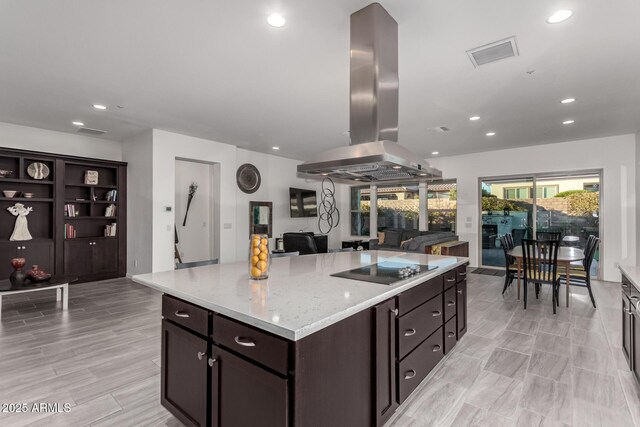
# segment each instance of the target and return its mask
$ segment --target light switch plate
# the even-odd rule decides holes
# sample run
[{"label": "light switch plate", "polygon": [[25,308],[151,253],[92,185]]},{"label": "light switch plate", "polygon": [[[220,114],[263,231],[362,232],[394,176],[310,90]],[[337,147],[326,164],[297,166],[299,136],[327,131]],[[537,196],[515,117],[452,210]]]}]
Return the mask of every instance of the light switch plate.
[{"label": "light switch plate", "polygon": [[223,227],[225,228],[223,229],[232,229],[232,224],[230,223],[224,223]]}]

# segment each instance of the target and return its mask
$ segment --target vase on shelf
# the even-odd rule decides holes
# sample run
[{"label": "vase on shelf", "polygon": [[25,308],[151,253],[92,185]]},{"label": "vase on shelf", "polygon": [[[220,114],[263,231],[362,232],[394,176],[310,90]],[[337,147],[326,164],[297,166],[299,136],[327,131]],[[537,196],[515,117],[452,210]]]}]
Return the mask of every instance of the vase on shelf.
[{"label": "vase on shelf", "polygon": [[24,272],[23,268],[27,261],[23,258],[14,258],[11,262],[12,267],[14,268],[14,272],[10,275],[10,281],[13,286],[19,286],[23,285],[28,275]]}]

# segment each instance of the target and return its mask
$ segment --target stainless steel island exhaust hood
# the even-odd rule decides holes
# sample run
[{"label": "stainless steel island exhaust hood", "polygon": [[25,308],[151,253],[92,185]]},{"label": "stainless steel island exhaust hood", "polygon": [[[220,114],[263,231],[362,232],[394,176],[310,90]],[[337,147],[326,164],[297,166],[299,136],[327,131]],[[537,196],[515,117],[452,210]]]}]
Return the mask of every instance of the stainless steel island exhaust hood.
[{"label": "stainless steel island exhaust hood", "polygon": [[313,160],[298,165],[298,172],[346,180],[363,182],[392,181],[438,178],[442,176],[441,171],[430,167],[427,162],[397,143],[398,131],[398,24],[379,3],[374,3],[351,15],[350,82],[350,145],[321,153]]}]

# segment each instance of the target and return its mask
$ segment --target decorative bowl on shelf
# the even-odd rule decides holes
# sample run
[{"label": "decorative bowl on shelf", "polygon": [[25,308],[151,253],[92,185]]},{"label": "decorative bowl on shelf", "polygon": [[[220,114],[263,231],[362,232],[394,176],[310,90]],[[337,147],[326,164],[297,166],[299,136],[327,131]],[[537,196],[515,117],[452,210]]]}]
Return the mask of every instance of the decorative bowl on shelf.
[{"label": "decorative bowl on shelf", "polygon": [[34,193],[24,193],[21,195],[25,198],[32,198],[34,197]]},{"label": "decorative bowl on shelf", "polygon": [[8,177],[13,174],[14,171],[10,170],[8,170],[0,169],[0,178],[4,178]]},{"label": "decorative bowl on shelf", "polygon": [[3,193],[3,195],[7,198],[12,198],[16,196],[17,192],[18,191],[12,190],[5,190],[1,192]]}]

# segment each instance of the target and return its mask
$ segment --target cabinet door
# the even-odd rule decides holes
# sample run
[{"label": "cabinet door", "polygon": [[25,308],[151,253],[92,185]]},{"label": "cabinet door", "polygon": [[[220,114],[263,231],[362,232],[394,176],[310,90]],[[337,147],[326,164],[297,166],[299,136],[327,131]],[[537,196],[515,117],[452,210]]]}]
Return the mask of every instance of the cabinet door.
[{"label": "cabinet door", "polygon": [[0,277],[4,279],[8,278],[14,270],[11,264],[11,259],[22,256],[18,253],[22,252],[18,248],[22,248],[22,242],[2,242],[0,245]]},{"label": "cabinet door", "polygon": [[640,352],[640,313],[636,309],[632,307],[631,309],[632,313],[630,317],[631,325],[630,329],[632,334],[631,345],[631,361],[630,365],[637,379],[640,380],[640,362],[639,358]]},{"label": "cabinet door", "polygon": [[64,274],[72,276],[84,276],[92,274],[93,268],[93,247],[90,240],[82,239],[68,239],[64,241]]},{"label": "cabinet door", "polygon": [[20,256],[26,259],[27,265],[26,263],[25,269],[30,269],[32,265],[38,265],[40,269],[50,273],[55,273],[54,268],[54,253],[53,242],[46,241],[44,242],[22,242],[23,249],[20,252]]},{"label": "cabinet door", "polygon": [[633,316],[630,307],[630,301],[623,293],[622,298],[622,347],[623,353],[628,363],[630,368],[633,369],[632,362],[632,350],[631,346],[633,335],[632,324]]},{"label": "cabinet door", "polygon": [[456,284],[457,314],[456,312],[458,334],[457,339],[459,340],[466,333],[467,329],[467,282],[468,281],[464,280]]},{"label": "cabinet door", "polygon": [[211,358],[209,362],[211,369],[211,393],[210,412],[211,426],[237,426],[286,427],[288,423],[288,386],[287,379],[264,369],[214,345],[211,351]]},{"label": "cabinet door", "polygon": [[396,300],[394,298],[378,305],[374,308],[375,328],[375,368],[376,372],[375,379],[375,402],[377,426],[381,426],[388,420],[398,406],[397,391],[396,385],[397,381],[396,372],[395,368],[397,351],[396,346],[397,339],[396,338]]},{"label": "cabinet door", "polygon": [[162,320],[161,380],[161,403],[181,421],[188,426],[207,426],[207,341],[175,325],[167,320]]},{"label": "cabinet door", "polygon": [[93,274],[116,272],[118,267],[117,265],[118,259],[117,254],[118,248],[116,239],[108,238],[110,239],[98,239],[91,241],[94,243],[93,248]]}]

